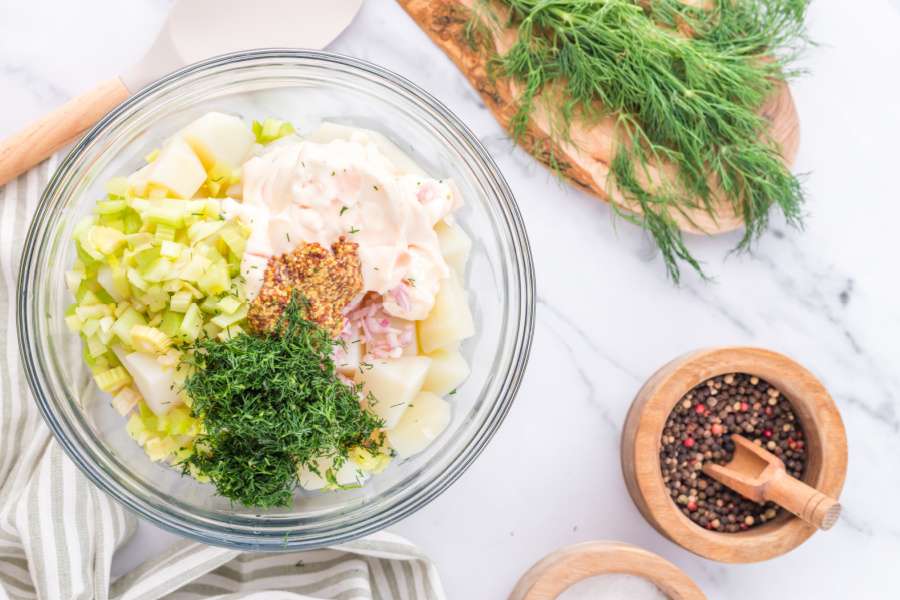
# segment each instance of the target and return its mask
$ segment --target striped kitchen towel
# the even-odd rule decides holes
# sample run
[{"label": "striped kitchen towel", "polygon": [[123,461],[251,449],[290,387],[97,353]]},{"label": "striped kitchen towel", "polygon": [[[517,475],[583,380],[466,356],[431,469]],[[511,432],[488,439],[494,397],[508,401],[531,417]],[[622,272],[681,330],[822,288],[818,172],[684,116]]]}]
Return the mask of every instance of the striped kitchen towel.
[{"label": "striped kitchen towel", "polygon": [[435,565],[412,544],[387,532],[322,550],[297,553],[246,553],[183,541],[166,554],[117,579],[111,580],[112,555],[128,540],[135,528],[135,518],[90,484],[52,439],[31,397],[19,360],[15,326],[15,294],[18,266],[25,233],[41,193],[58,159],[53,158],[0,189],[0,600],[38,598],[50,600],[88,599],[149,600],[160,598],[193,599],[199,598],[272,600],[332,598],[337,599],[444,599]]}]

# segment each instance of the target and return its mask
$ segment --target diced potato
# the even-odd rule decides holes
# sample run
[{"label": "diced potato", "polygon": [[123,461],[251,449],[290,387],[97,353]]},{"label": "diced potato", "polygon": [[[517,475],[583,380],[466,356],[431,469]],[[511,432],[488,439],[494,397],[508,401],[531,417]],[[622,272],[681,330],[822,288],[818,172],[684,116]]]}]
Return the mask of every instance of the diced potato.
[{"label": "diced potato", "polygon": [[465,273],[466,264],[472,247],[472,241],[462,228],[457,224],[449,224],[443,220],[438,222],[435,227],[442,255],[446,261],[457,273],[461,274]]},{"label": "diced potato", "polygon": [[398,358],[376,361],[371,367],[360,374],[363,384],[363,394],[367,397],[370,392],[374,398],[374,402],[370,403],[369,408],[372,412],[384,420],[386,428],[390,429],[397,423],[406,407],[420,390],[431,362],[430,358],[419,356],[406,356]]},{"label": "diced potato", "polygon": [[423,385],[423,391],[429,391],[442,396],[454,390],[469,376],[470,370],[468,364],[458,350],[437,350],[429,356],[432,360]]},{"label": "diced potato", "polygon": [[[333,458],[321,458],[316,461],[319,475],[304,465],[298,470],[298,479],[301,487],[310,491],[320,490],[328,486],[327,475],[328,471],[333,468]],[[333,472],[334,480],[338,486],[356,486],[361,485],[368,479],[368,475],[352,460],[347,459],[340,468]]]},{"label": "diced potato", "polygon": [[429,315],[423,320],[418,323],[418,338],[421,349],[427,354],[449,346],[474,335],[475,330],[472,316],[468,303],[467,295],[455,273],[444,280],[435,298],[435,303]]},{"label": "diced potato", "polygon": [[217,112],[210,112],[197,119],[182,130],[181,136],[192,148],[207,169],[217,165],[233,168],[239,167],[248,157],[255,141],[255,137],[249,127],[238,117]]},{"label": "diced potato", "polygon": [[207,179],[207,175],[203,165],[193,150],[183,139],[176,137],[161,151],[159,156],[150,166],[147,178],[149,184],[161,186],[170,191],[176,198],[191,199]]},{"label": "diced potato", "polygon": [[138,352],[134,352],[120,357],[125,367],[133,379],[135,385],[149,408],[157,415],[164,415],[177,405],[182,403],[175,389],[175,370],[171,368],[165,368],[152,356]]},{"label": "diced potato", "polygon": [[399,456],[405,458],[421,452],[445,430],[451,419],[451,411],[450,404],[435,394],[423,391],[416,396],[395,427],[387,432],[388,441]]}]

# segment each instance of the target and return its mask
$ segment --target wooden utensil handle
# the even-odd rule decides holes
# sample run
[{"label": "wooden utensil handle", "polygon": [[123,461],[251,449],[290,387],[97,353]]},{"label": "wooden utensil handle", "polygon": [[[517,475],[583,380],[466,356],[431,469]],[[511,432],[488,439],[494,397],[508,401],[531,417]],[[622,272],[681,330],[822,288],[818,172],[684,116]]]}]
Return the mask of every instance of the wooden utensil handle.
[{"label": "wooden utensil handle", "polygon": [[796,515],[804,521],[822,530],[830,529],[836,522],[840,514],[841,508],[840,503],[803,482],[792,477],[785,472],[781,472],[766,486],[765,495],[766,499],[774,502]]},{"label": "wooden utensil handle", "polygon": [[101,84],[94,89],[77,97],[0,143],[0,186],[39,163],[80,133],[84,131],[101,119],[105,114],[129,96],[129,91],[118,77]]}]

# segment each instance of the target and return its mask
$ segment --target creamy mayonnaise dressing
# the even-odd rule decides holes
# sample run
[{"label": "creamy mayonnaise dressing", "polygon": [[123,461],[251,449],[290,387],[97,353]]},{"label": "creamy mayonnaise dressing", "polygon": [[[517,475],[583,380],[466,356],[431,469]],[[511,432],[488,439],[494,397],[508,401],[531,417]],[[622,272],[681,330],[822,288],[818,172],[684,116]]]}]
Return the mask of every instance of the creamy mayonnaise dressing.
[{"label": "creamy mayonnaise dressing", "polygon": [[297,138],[283,141],[243,165],[243,202],[226,199],[223,205],[226,218],[239,216],[252,228],[242,263],[248,298],[257,296],[269,257],[289,252],[299,244],[316,242],[327,248],[342,236],[357,243],[365,291],[373,291],[384,295],[384,310],[394,316],[410,320],[423,320],[431,310],[441,280],[449,276],[449,268],[442,256],[434,226],[461,205],[461,200],[452,182],[427,178],[401,168],[385,154],[373,138],[363,130],[356,130],[347,138],[321,143]]}]

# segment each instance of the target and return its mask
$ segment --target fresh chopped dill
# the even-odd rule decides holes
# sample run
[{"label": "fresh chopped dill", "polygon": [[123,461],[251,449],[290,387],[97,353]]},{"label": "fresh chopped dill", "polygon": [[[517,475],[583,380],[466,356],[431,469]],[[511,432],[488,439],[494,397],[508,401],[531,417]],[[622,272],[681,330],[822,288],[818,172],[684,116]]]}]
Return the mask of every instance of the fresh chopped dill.
[{"label": "fresh chopped dill", "polygon": [[360,230],[360,229],[354,226],[349,231],[350,234],[355,234],[359,232]]},{"label": "fresh chopped dill", "polygon": [[342,206],[342,208],[340,210],[339,215],[341,216],[350,208],[347,206]]},{"label": "fresh chopped dill", "polygon": [[198,438],[191,453],[181,464],[185,472],[194,471],[209,478],[220,495],[247,506],[268,507],[289,505],[298,480],[298,467],[312,466],[317,458],[332,457],[337,468],[346,460],[350,447],[374,445],[383,421],[360,406],[360,387],[345,384],[337,377],[331,353],[335,343],[325,329],[301,317],[301,304],[293,297],[273,331],[263,336],[240,334],[225,340],[206,338],[197,341],[184,356],[193,373],[185,379],[184,388],[191,399],[193,414],[203,419],[204,431]]},{"label": "fresh chopped dill", "polygon": [[[802,225],[803,190],[783,161],[776,143],[768,134],[768,122],[758,111],[780,81],[797,73],[789,66],[805,43],[804,20],[809,0],[712,0],[703,7],[680,0],[498,0],[511,10],[509,22],[517,31],[517,41],[505,54],[493,57],[491,70],[520,84],[519,109],[509,124],[515,138],[525,137],[530,117],[540,104],[551,116],[551,135],[568,142],[572,121],[592,122],[605,115],[614,115],[617,125],[616,149],[610,168],[610,184],[641,213],[616,211],[648,230],[660,248],[669,275],[677,283],[680,275],[679,264],[685,262],[702,274],[701,266],[686,247],[676,218],[687,219],[692,211],[703,210],[715,218],[717,201],[725,200],[744,221],[745,232],[736,249],[745,249],[767,228],[770,208],[776,204],[790,225]],[[655,171],[660,164],[676,165],[674,173]],[[547,161],[558,165],[563,158],[551,151]]]}]

